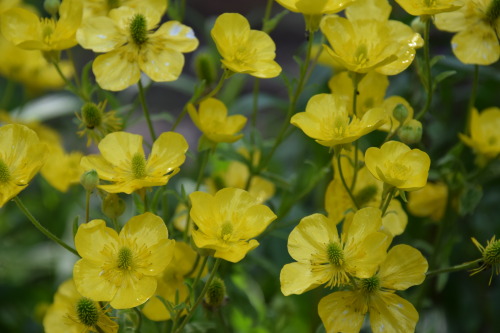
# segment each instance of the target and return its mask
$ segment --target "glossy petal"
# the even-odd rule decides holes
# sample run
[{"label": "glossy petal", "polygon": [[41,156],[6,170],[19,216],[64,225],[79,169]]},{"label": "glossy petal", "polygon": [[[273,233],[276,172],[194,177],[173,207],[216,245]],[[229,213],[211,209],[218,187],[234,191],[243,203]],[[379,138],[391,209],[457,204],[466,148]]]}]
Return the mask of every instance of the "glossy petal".
[{"label": "glossy petal", "polygon": [[118,248],[119,237],[116,231],[107,227],[105,221],[100,219],[98,220],[93,220],[80,226],[76,235],[75,236],[75,247],[81,257],[98,264],[106,260],[107,259],[106,255],[102,252],[103,248],[107,246],[116,249]]},{"label": "glossy petal", "polygon": [[42,36],[41,37],[42,29],[39,19],[34,13],[22,8],[13,8],[2,14],[1,29],[3,36],[12,43],[18,46],[24,42],[31,41],[38,43],[27,49],[37,49],[42,47],[43,43],[41,42]]},{"label": "glossy petal", "polygon": [[184,65],[184,56],[178,51],[171,49],[164,49],[146,48],[138,58],[140,69],[154,81],[161,82],[173,81],[178,78]]},{"label": "glossy petal", "polygon": [[109,281],[102,276],[102,268],[85,259],[81,259],[75,263],[73,270],[73,277],[79,293],[96,301],[109,301],[113,299],[119,287]]},{"label": "glossy petal", "polygon": [[167,43],[168,47],[179,52],[189,52],[193,51],[197,48],[199,43],[195,36],[194,32],[191,28],[180,23],[176,21],[170,21],[163,24],[156,32],[152,34],[151,38],[159,38],[166,43]]},{"label": "glossy petal", "polygon": [[395,294],[387,292],[380,292],[370,298],[370,321],[371,327],[374,333],[387,333],[410,332],[414,332],[416,324],[419,318],[418,313],[411,303]]},{"label": "glossy petal", "polygon": [[356,293],[349,291],[339,291],[326,296],[321,299],[318,305],[318,313],[328,333],[358,333],[361,329],[367,309],[367,308],[362,297]]},{"label": "glossy petal", "polygon": [[152,149],[147,161],[146,169],[150,171],[153,176],[161,177],[169,173],[183,164],[185,160],[185,154],[188,149],[188,144],[184,137],[181,134],[173,132],[163,132],[153,144]]},{"label": "glossy petal", "polygon": [[114,298],[111,300],[110,304],[113,308],[118,309],[125,309],[132,308],[141,304],[145,303],[149,298],[153,296],[157,286],[157,282],[155,278],[149,276],[145,276],[140,279],[136,281],[131,279],[125,279],[124,283],[121,286],[117,291]]},{"label": "glossy petal", "polygon": [[84,48],[93,50],[95,52],[109,52],[123,45],[126,41],[126,36],[120,33],[113,21],[109,18],[105,16],[99,17],[91,17],[84,20],[82,25],[78,31],[76,37],[80,45]]},{"label": "glossy petal", "polygon": [[451,42],[453,51],[457,58],[463,63],[468,64],[489,65],[498,61],[500,54],[500,48],[499,41],[494,29],[485,23],[480,22],[467,29],[458,33],[453,37]]},{"label": "glossy petal", "polygon": [[124,169],[131,169],[130,162],[135,154],[140,154],[144,155],[142,144],[142,136],[125,132],[115,132],[109,134],[104,138],[101,141],[98,146],[99,150],[104,158],[111,163]]},{"label": "glossy petal", "polygon": [[295,263],[286,264],[282,269],[280,273],[280,281],[281,289],[282,293],[286,296],[293,294],[301,294],[307,291],[315,288],[319,286],[322,282],[322,276],[313,273],[310,265],[300,262],[293,262]]},{"label": "glossy petal", "polygon": [[126,45],[108,53],[98,56],[93,63],[93,71],[96,77],[96,80],[103,89],[114,91],[120,91],[138,82],[140,78],[140,68],[138,62],[136,62],[137,56],[134,49]]}]

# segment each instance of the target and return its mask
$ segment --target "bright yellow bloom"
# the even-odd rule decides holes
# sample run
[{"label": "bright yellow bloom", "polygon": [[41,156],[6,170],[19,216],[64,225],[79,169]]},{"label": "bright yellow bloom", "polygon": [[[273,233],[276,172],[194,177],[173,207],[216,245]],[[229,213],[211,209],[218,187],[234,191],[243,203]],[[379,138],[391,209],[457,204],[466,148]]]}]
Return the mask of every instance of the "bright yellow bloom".
[{"label": "bright yellow bloom", "polygon": [[300,294],[324,284],[329,287],[343,286],[349,282],[349,275],[360,278],[366,278],[372,276],[380,263],[384,260],[386,251],[392,238],[383,233],[376,231],[382,226],[381,211],[376,208],[369,207],[357,211],[352,218],[351,222],[344,226],[342,235],[339,237],[335,222],[320,214],[313,214],[302,219],[298,226],[293,229],[289,236],[288,243],[289,255],[298,262],[287,264],[282,268],[280,275],[281,289],[285,296],[292,294]]},{"label": "bright yellow bloom", "polygon": [[451,32],[457,32],[451,40],[452,50],[455,55],[462,63],[467,64],[489,65],[496,62],[500,56],[500,46],[499,42],[500,26],[500,1],[496,0],[463,0],[464,5],[457,11],[435,15],[435,24],[438,29]]},{"label": "bright yellow bloom", "polygon": [[487,243],[486,247],[484,247],[474,238],[471,239],[481,253],[482,257],[482,261],[481,266],[471,271],[471,275],[476,274],[486,269],[490,269],[492,270],[489,282],[490,285],[494,274],[500,275],[500,242],[494,235]]},{"label": "bright yellow bloom", "polygon": [[331,47],[325,46],[328,53],[348,70],[359,73],[366,73],[373,70],[385,75],[395,75],[406,69],[414,59],[416,53],[415,49],[423,45],[423,41],[420,35],[416,33],[408,26],[398,21],[388,20],[391,8],[386,0],[376,0],[371,3],[367,3],[368,0],[358,0],[346,9],[346,18],[335,15],[325,17],[321,22],[320,26]]},{"label": "bright yellow bloom", "polygon": [[82,5],[81,0],[63,0],[59,9],[59,20],[56,21],[49,18],[40,18],[32,12],[22,8],[14,8],[7,11],[2,15],[1,26],[1,31],[5,38],[20,48],[31,50],[40,50],[45,52],[52,51],[58,51],[70,48],[77,44],[75,36],[77,30],[80,25],[82,16]]},{"label": "bright yellow bloom", "polygon": [[499,130],[500,126],[500,108],[496,107],[491,107],[484,110],[479,114],[478,110],[474,108],[471,112],[469,132],[470,130],[470,136],[459,134],[460,139],[467,145],[474,149],[475,152],[478,156],[478,162],[482,163],[481,159],[490,160],[497,157],[500,152],[500,134]]},{"label": "bright yellow bloom", "polygon": [[[158,296],[171,303],[171,305],[174,307],[187,299],[190,291],[185,282],[187,278],[194,278],[198,273],[201,267],[201,260],[196,262],[197,253],[193,250],[191,246],[182,242],[176,242],[175,246],[173,259],[158,279],[158,286],[155,295],[144,306],[142,310],[143,314],[151,320],[157,321],[170,320],[170,313]],[[206,266],[204,270],[201,274],[201,278],[208,273]],[[197,267],[193,266],[197,263]],[[178,300],[176,304],[176,297]]]},{"label": "bright yellow bloom", "polygon": [[94,169],[99,173],[99,178],[110,182],[111,184],[99,185],[99,188],[111,193],[118,193],[123,192],[129,194],[141,188],[166,185],[169,179],[179,172],[179,168],[184,162],[188,144],[182,135],[174,132],[166,132],[161,134],[153,144],[151,153],[146,160],[142,144],[142,136],[125,132],[114,132],[106,136],[98,145],[101,155],[90,155],[82,158],[81,165],[86,170]]},{"label": "bright yellow bloom", "polygon": [[103,89],[115,91],[123,90],[139,81],[141,71],[148,75],[153,81],[160,82],[176,80],[180,74],[184,65],[184,57],[182,53],[194,51],[199,44],[192,29],[176,21],[170,21],[163,24],[153,33],[152,29],[160,22],[164,7],[160,2],[157,9],[150,6],[136,8],[122,7],[112,10],[107,17],[90,17],[85,20],[77,33],[77,40],[82,47],[106,54],[100,55],[94,60],[93,69],[97,82]]},{"label": "bright yellow bloom", "polygon": [[412,215],[420,217],[429,217],[436,222],[441,220],[445,213],[448,195],[448,189],[445,183],[441,182],[435,183],[427,183],[422,189],[409,193],[407,209]]},{"label": "bright yellow bloom", "polygon": [[46,147],[44,143],[41,143],[34,131],[25,126],[17,124],[10,124],[0,127],[0,207],[1,207],[25,188],[31,180],[44,164],[46,157]]},{"label": "bright yellow bloom", "polygon": [[454,11],[459,9],[462,5],[462,1],[452,0],[396,0],[397,3],[408,13],[415,16],[428,15],[433,15],[441,13]]},{"label": "bright yellow bloom", "polygon": [[168,239],[168,231],[164,222],[160,217],[150,213],[145,213],[130,219],[125,225],[119,235],[114,229],[107,227],[104,220],[93,220],[80,226],[75,237],[75,247],[82,258],[74,265],[73,274],[76,288],[83,296],[88,297],[96,301],[109,301],[112,307],[118,309],[131,308],[144,303],[155,293],[157,286],[157,279],[162,273],[173,257],[175,241]]},{"label": "bright yellow bloom", "polygon": [[294,115],[291,119],[291,123],[299,128],[308,136],[314,139],[323,146],[332,147],[352,142],[364,135],[373,131],[382,125],[386,119],[385,111],[381,108],[375,108],[368,111],[360,118],[354,115],[350,116],[344,98],[338,95],[324,94],[320,94],[314,96],[308,101],[305,112],[300,112]]},{"label": "bright yellow bloom", "polygon": [[244,134],[238,134],[246,124],[247,118],[241,115],[237,115],[227,116],[227,108],[223,102],[214,98],[210,98],[201,102],[198,112],[192,104],[188,104],[188,111],[194,124],[203,132],[204,137],[215,143],[227,142],[230,143],[239,140]]},{"label": "bright yellow bloom", "polygon": [[118,8],[123,6],[128,7],[135,9],[141,7],[150,6],[162,13],[166,11],[167,7],[168,0],[83,0],[84,12],[84,19],[90,17],[107,16],[111,10]]},{"label": "bright yellow bloom", "polygon": [[47,159],[44,165],[41,169],[40,172],[44,178],[48,181],[51,186],[62,192],[66,192],[70,185],[79,183],[80,177],[83,173],[83,168],[79,165],[83,154],[77,151],[69,153],[65,152],[63,147],[59,144],[57,145],[48,145]]},{"label": "bright yellow bloom", "polygon": [[418,250],[407,245],[396,245],[389,251],[386,258],[375,275],[358,281],[358,287],[351,291],[341,291],[335,292],[321,299],[318,305],[318,311],[327,332],[335,333],[339,332],[346,333],[356,333],[360,331],[365,315],[369,313],[370,324],[373,332],[414,332],[419,316],[412,304],[394,293],[397,290],[405,290],[412,286],[421,284],[424,280],[428,265],[426,260]]},{"label": "bright yellow bloom", "polygon": [[214,257],[223,259],[234,263],[242,260],[248,252],[258,246],[259,242],[253,238],[261,234],[272,221],[276,219],[276,215],[266,206],[260,204],[247,191],[233,188],[226,188],[217,192],[214,196],[201,192],[195,192],[189,195],[192,205],[190,216],[198,228],[192,231],[192,238],[197,247],[214,250]]},{"label": "bright yellow bloom", "polygon": [[272,78],[278,76],[281,71],[281,67],[274,61],[276,48],[272,39],[264,32],[256,30],[251,30],[247,19],[241,15],[236,13],[224,13],[218,17],[212,30],[211,35],[222,58],[221,61],[225,68],[237,73],[245,73],[260,78]]},{"label": "bright yellow bloom", "polygon": [[388,141],[381,146],[381,148],[369,147],[365,154],[365,162],[368,169],[374,177],[383,182],[398,189],[406,191],[413,191],[425,186],[427,179],[430,166],[430,158],[426,153],[418,149],[411,149],[406,145],[397,141]]},{"label": "bright yellow bloom", "polygon": [[100,304],[86,297],[84,297],[76,290],[74,282],[71,278],[60,285],[54,297],[54,303],[49,307],[43,320],[44,329],[46,333],[90,333],[94,332],[115,333],[118,331],[118,324],[106,315],[106,310],[102,308]]}]

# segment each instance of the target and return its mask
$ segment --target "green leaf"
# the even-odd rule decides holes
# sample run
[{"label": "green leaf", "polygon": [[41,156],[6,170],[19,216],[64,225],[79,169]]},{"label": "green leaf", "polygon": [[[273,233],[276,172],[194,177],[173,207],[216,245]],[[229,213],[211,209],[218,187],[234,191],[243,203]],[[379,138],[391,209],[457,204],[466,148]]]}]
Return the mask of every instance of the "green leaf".
[{"label": "green leaf", "polygon": [[457,72],[453,70],[449,70],[451,71],[447,71],[439,73],[437,76],[435,76],[433,81],[432,88],[434,90],[436,89],[438,84],[447,78],[452,76],[456,74]]},{"label": "green leaf", "polygon": [[289,11],[288,10],[284,10],[274,16],[273,18],[265,22],[264,23],[262,29],[264,32],[269,33],[273,30],[274,30],[277,24],[282,20],[285,15],[289,13]]},{"label": "green leaf", "polygon": [[460,196],[459,201],[459,212],[461,216],[463,216],[473,212],[479,203],[483,195],[482,187],[478,185],[467,184]]}]

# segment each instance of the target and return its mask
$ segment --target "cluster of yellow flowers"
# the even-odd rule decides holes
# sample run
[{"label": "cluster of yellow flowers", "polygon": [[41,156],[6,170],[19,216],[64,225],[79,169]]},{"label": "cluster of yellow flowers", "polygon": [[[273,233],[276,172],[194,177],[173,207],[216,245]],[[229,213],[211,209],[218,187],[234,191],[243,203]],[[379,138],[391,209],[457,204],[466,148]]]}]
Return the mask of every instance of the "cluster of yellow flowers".
[{"label": "cluster of yellow flowers", "polygon": [[[390,76],[399,74],[411,65],[419,48],[428,47],[428,39],[402,22],[389,19],[392,8],[387,0],[276,0],[286,9],[303,14],[310,38],[319,32],[325,37],[324,53],[343,70],[328,80],[329,93],[311,95],[303,112],[297,112],[293,104],[282,134],[293,124],[307,136],[333,152],[333,177],[324,194],[324,214],[316,213],[303,217],[288,236],[288,252],[295,261],[282,267],[280,275],[281,292],[286,296],[303,293],[322,285],[334,290],[319,301],[318,312],[327,332],[359,332],[368,313],[373,332],[414,332],[419,316],[414,305],[394,293],[422,283],[429,267],[427,261],[417,248],[401,243],[390,248],[393,238],[403,233],[409,221],[400,199],[407,203],[406,192],[410,192],[407,210],[416,216],[427,216],[436,221],[443,219],[449,194],[445,183],[428,183],[431,160],[426,152],[409,146],[419,143],[422,135],[421,115],[415,115],[411,104],[401,96],[386,97]],[[221,285],[215,276],[220,260],[238,264],[260,243],[256,240],[278,216],[264,203],[275,194],[275,185],[261,174],[282,137],[265,159],[255,145],[238,153],[247,163],[232,161],[205,181],[208,192],[198,191],[204,180],[202,168],[196,188],[179,202],[173,224],[183,232],[183,241],[171,237],[165,222],[148,203],[148,190],[166,185],[182,168],[189,148],[187,140],[173,129],[156,136],[144,103],[143,108],[150,127],[152,142],[148,156],[145,152],[143,136],[124,131],[116,111],[106,111],[106,101],[93,101],[93,93],[73,86],[83,105],[78,115],[82,135],[88,136],[87,146],[95,142],[100,154],[67,153],[58,134],[38,123],[23,122],[0,113],[0,203],[0,208],[13,198],[22,207],[17,196],[39,171],[60,192],[81,181],[87,193],[87,210],[90,193],[95,190],[115,205],[119,205],[118,193],[138,194],[144,205],[121,227],[115,219],[123,213],[122,207],[106,215],[115,228],[107,227],[107,220],[86,218],[74,235],[75,252],[80,258],[73,267],[73,278],[61,284],[43,322],[46,332],[118,332],[118,325],[111,314],[116,310],[139,307],[146,317],[157,322],[186,316],[175,332],[181,331],[197,306],[212,283]],[[11,1],[8,6],[0,5],[0,73],[35,90],[69,85],[75,70],[66,60],[61,60],[61,52],[77,45],[97,53],[91,66],[97,83],[103,90],[122,91],[137,83],[143,100],[142,73],[155,82],[176,81],[184,70],[184,53],[195,51],[199,44],[192,29],[176,20],[161,23],[168,6],[166,0],[132,0],[114,1],[64,0],[51,11],[52,18],[41,18],[33,8]],[[214,90],[189,101],[183,110],[202,133],[199,147],[207,156],[223,144],[242,140],[247,118],[242,115],[230,115],[223,101],[215,97],[225,80],[236,73],[247,74],[259,79],[276,78],[283,70],[275,60],[276,45],[266,32],[251,29],[248,19],[237,13],[224,13],[216,19],[210,34],[221,57],[222,78]],[[488,65],[500,58],[500,0],[431,1],[399,0],[401,7],[424,22],[434,21],[438,29],[457,33],[452,40],[452,51],[462,63]],[[484,166],[500,155],[500,107],[490,107],[480,113],[472,107],[467,132],[459,135],[461,141],[475,151],[477,166]],[[485,248],[474,240],[484,257],[477,271],[492,267],[499,273],[498,244],[494,237]],[[388,135],[380,145],[361,149],[360,140],[376,130]],[[207,275],[207,282],[198,301],[194,302],[194,289],[186,286],[187,279],[199,280]],[[202,258],[215,257],[211,274]],[[345,9],[345,15],[335,15]]]}]

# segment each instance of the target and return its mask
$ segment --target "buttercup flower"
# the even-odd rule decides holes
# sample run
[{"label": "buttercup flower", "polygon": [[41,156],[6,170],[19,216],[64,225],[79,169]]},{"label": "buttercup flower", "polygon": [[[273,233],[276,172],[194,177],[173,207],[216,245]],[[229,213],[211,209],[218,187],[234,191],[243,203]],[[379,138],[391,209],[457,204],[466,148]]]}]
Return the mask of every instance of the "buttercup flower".
[{"label": "buttercup flower", "polygon": [[438,29],[451,32],[456,32],[451,41],[452,50],[455,55],[462,63],[467,64],[489,65],[498,61],[500,54],[499,33],[500,35],[500,1],[496,0],[463,0],[463,7],[455,11],[447,13],[436,14],[434,22]]},{"label": "buttercup flower", "polygon": [[170,21],[163,24],[155,32],[151,31],[161,20],[163,4],[159,2],[157,7],[147,6],[135,9],[127,7],[121,7],[110,11],[109,16],[90,17],[85,20],[77,33],[77,40],[82,47],[105,53],[94,60],[93,69],[97,82],[103,89],[115,91],[122,90],[138,82],[142,71],[154,81],[160,82],[176,80],[180,74],[184,65],[184,57],[182,53],[190,52],[197,48],[198,44],[192,29],[176,21]]},{"label": "buttercup flower", "polygon": [[61,284],[54,297],[54,303],[49,307],[43,320],[44,329],[46,333],[59,333],[63,332],[74,333],[90,333],[94,332],[115,333],[118,331],[118,324],[106,315],[106,310],[102,308],[99,303],[81,295],[75,288],[74,281],[70,279]]},{"label": "buttercup flower", "polygon": [[448,195],[448,189],[445,183],[441,182],[433,183],[428,183],[421,189],[409,193],[407,209],[412,215],[420,217],[429,217],[435,221],[440,221],[445,213]]},{"label": "buttercup flower", "polygon": [[93,220],[80,226],[75,237],[75,247],[82,258],[74,265],[73,274],[76,288],[82,295],[97,301],[110,301],[110,305],[114,308],[119,309],[131,308],[144,303],[155,293],[157,286],[157,277],[160,276],[173,257],[175,241],[168,239],[168,231],[165,224],[161,218],[151,213],[145,213],[130,219],[125,225],[119,235],[114,229],[107,227],[104,220]]},{"label": "buttercup flower", "polygon": [[411,63],[416,53],[415,49],[423,45],[423,41],[420,35],[416,33],[408,26],[398,21],[388,20],[391,8],[386,0],[358,0],[346,9],[346,18],[334,15],[326,17],[321,21],[320,28],[331,46],[325,46],[328,53],[348,70],[359,73],[366,73],[373,70],[383,75],[395,75],[406,69]]},{"label": "buttercup flower", "polygon": [[320,94],[314,96],[308,101],[305,112],[300,112],[294,115],[291,119],[291,123],[301,129],[308,136],[314,139],[323,146],[332,147],[352,142],[364,135],[375,130],[385,122],[386,118],[385,111],[381,108],[375,108],[368,111],[360,118],[354,115],[350,116],[348,112],[344,98],[338,95],[324,94]]},{"label": "buttercup flower", "polygon": [[460,139],[467,145],[474,149],[479,158],[478,162],[482,163],[481,159],[490,160],[497,157],[500,152],[500,133],[498,130],[500,127],[500,108],[496,107],[490,107],[483,111],[479,114],[478,110],[474,108],[471,112],[470,123],[470,136],[459,134]]},{"label": "buttercup flower", "polygon": [[349,276],[363,278],[368,278],[374,274],[379,264],[384,260],[386,251],[392,238],[383,233],[377,231],[381,225],[381,210],[370,207],[357,211],[352,218],[351,222],[345,225],[341,237],[339,237],[335,222],[320,214],[313,214],[302,219],[298,226],[293,229],[288,240],[288,250],[292,258],[297,261],[283,267],[280,274],[281,290],[285,296],[292,294],[300,294],[324,284],[329,287],[334,287],[348,284]]},{"label": "buttercup flower", "polygon": [[47,159],[40,171],[42,175],[53,187],[62,192],[66,192],[70,185],[78,183],[83,172],[83,168],[80,166],[80,162],[83,155],[81,152],[75,151],[67,154],[59,143],[58,145],[48,145]]},{"label": "buttercup flower", "polygon": [[251,30],[248,22],[246,18],[239,14],[233,13],[224,13],[218,17],[212,30],[211,35],[222,58],[221,61],[224,66],[233,72],[240,73],[245,73],[260,78],[272,78],[278,76],[281,71],[281,67],[274,61],[275,55],[275,45],[272,39],[266,33],[256,30]]},{"label": "buttercup flower", "polygon": [[86,170],[96,169],[101,180],[109,180],[110,184],[99,185],[99,188],[111,193],[123,192],[129,194],[140,188],[164,185],[176,174],[180,171],[179,166],[184,163],[188,144],[182,135],[174,132],[166,132],[161,134],[153,144],[151,153],[146,160],[142,144],[142,136],[125,132],[114,132],[106,136],[98,145],[101,155],[90,155],[82,158],[81,165]]},{"label": "buttercup flower", "polygon": [[486,269],[491,269],[492,270],[489,283],[490,284],[494,274],[500,275],[500,242],[494,235],[487,243],[486,247],[483,246],[474,238],[471,239],[481,253],[482,257],[482,261],[481,266],[471,271],[471,275],[476,274]]},{"label": "buttercup flower", "polygon": [[410,14],[415,16],[428,15],[433,15],[441,13],[454,11],[462,7],[461,1],[453,0],[435,0],[431,1],[425,0],[395,0],[404,10]]},{"label": "buttercup flower", "polygon": [[379,180],[389,185],[404,191],[413,191],[425,186],[427,179],[430,166],[430,158],[426,153],[418,149],[411,149],[406,145],[397,141],[388,141],[381,146],[381,148],[369,147],[365,154],[365,160],[366,166],[373,176]]},{"label": "buttercup flower", "polygon": [[394,293],[397,290],[405,290],[412,286],[421,284],[424,280],[428,265],[426,260],[419,251],[407,245],[396,245],[389,251],[384,262],[380,264],[380,268],[376,274],[370,277],[361,279],[353,290],[335,292],[321,299],[318,305],[318,311],[327,332],[356,333],[360,331],[365,315],[369,313],[370,324],[373,332],[414,332],[415,327],[418,320],[418,313],[412,304]]},{"label": "buttercup flower", "polygon": [[259,204],[256,199],[244,190],[232,188],[226,188],[217,192],[214,196],[201,192],[195,192],[189,195],[192,205],[190,216],[198,228],[192,231],[192,238],[197,247],[214,250],[214,257],[223,259],[234,263],[242,260],[248,252],[258,246],[259,242],[253,238],[262,233],[272,221],[276,219],[276,215],[266,206]]},{"label": "buttercup flower", "polygon": [[40,50],[45,52],[52,51],[58,51],[70,48],[77,44],[75,36],[77,30],[80,25],[82,16],[82,4],[80,0],[63,0],[59,9],[59,20],[56,21],[48,18],[40,18],[32,12],[22,8],[13,8],[7,11],[2,15],[1,26],[1,31],[5,38],[20,48],[31,50]]},{"label": "buttercup flower", "polygon": [[107,16],[110,11],[123,6],[133,8],[133,9],[141,7],[150,6],[162,13],[166,11],[168,2],[168,0],[83,0],[84,12],[84,18],[89,17]]},{"label": "buttercup flower", "polygon": [[237,134],[245,126],[247,119],[241,115],[237,115],[227,116],[227,109],[223,102],[214,98],[210,98],[201,102],[198,112],[192,104],[188,104],[188,111],[194,124],[202,131],[204,136],[209,140],[215,143],[226,142],[234,142],[240,139],[244,134]]},{"label": "buttercup flower", "polygon": [[46,156],[46,148],[45,144],[41,143],[34,131],[23,125],[15,124],[9,124],[0,127],[0,207],[1,207],[25,188],[31,180],[44,164]]}]

